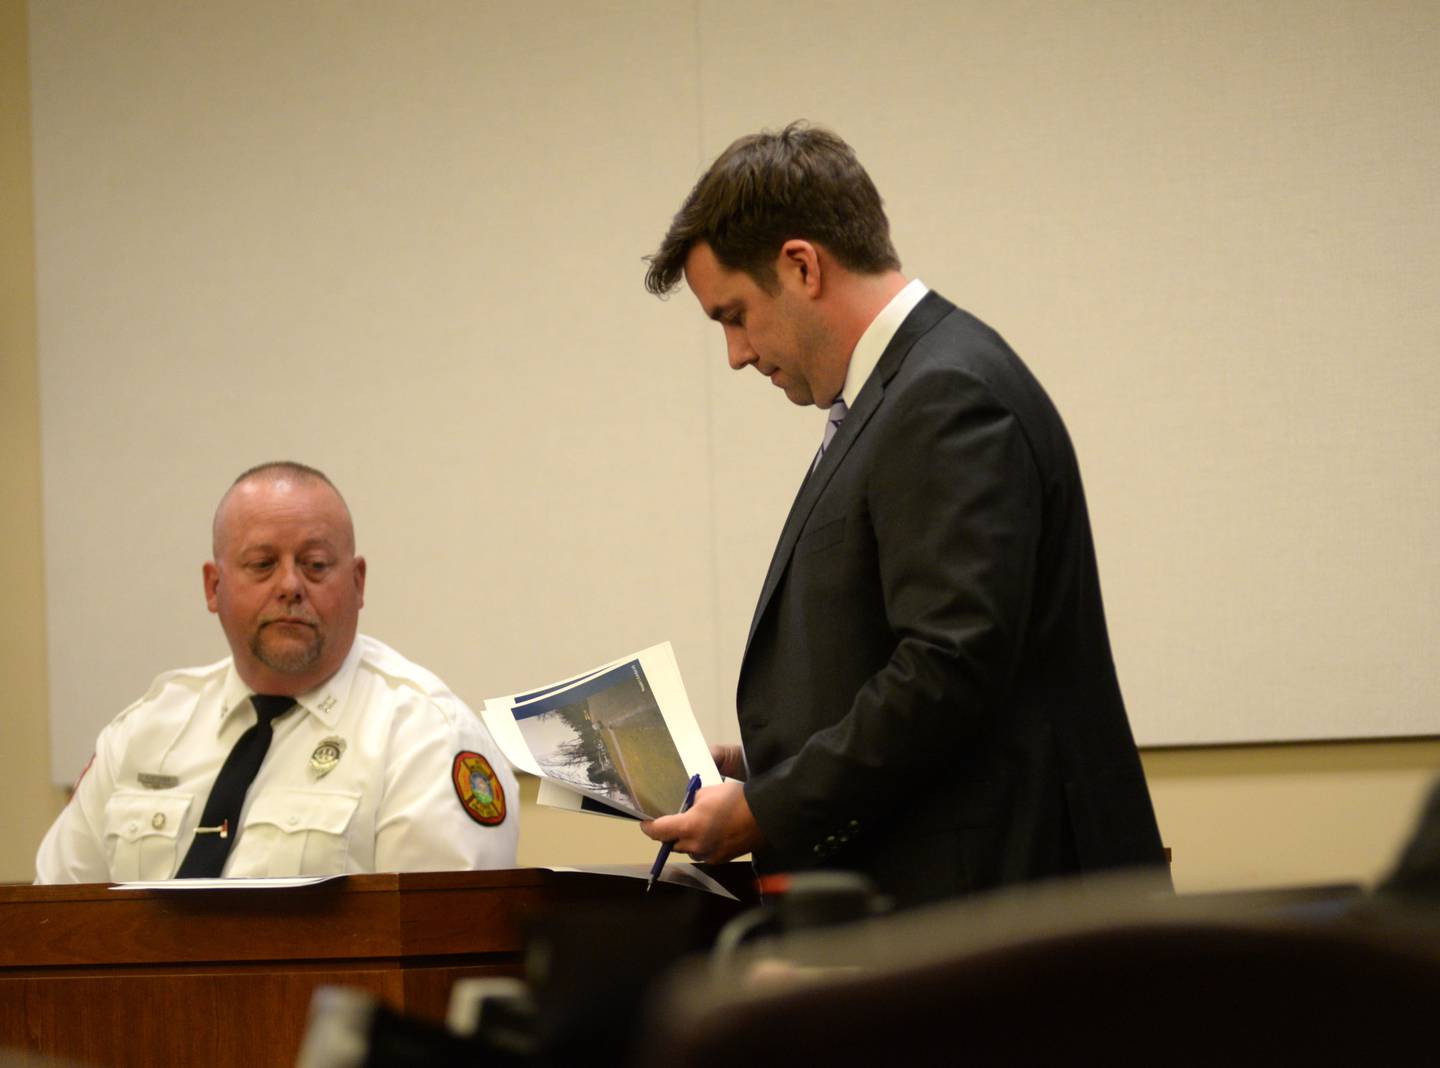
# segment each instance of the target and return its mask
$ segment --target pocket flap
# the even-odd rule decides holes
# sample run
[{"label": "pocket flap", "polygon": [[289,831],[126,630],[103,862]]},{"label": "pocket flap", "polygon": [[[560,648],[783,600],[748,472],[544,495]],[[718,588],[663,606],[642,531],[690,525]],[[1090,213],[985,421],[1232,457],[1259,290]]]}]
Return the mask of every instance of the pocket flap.
[{"label": "pocket flap", "polygon": [[811,528],[802,535],[797,548],[797,553],[804,554],[815,552],[829,548],[843,541],[845,530],[845,518],[842,517]]},{"label": "pocket flap", "polygon": [[194,794],[149,790],[118,790],[107,800],[105,808],[105,835],[118,837],[127,842],[133,842],[145,837],[158,836],[174,840],[193,800]]},{"label": "pocket flap", "polygon": [[319,831],[336,835],[343,834],[358,805],[361,796],[357,793],[295,789],[271,789],[254,799],[246,818],[246,826],[261,824],[274,826],[288,833]]}]

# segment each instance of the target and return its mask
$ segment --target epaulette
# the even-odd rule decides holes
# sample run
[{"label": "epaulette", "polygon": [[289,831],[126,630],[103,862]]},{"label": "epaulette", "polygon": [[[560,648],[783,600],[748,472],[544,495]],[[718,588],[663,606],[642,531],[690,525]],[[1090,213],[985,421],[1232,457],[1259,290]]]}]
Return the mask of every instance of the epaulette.
[{"label": "epaulette", "polygon": [[231,657],[227,657],[207,665],[175,669],[161,673],[154,678],[143,695],[124,709],[115,717],[115,721],[120,721],[135,709],[154,700],[167,688],[173,684],[202,684],[230,667]]}]

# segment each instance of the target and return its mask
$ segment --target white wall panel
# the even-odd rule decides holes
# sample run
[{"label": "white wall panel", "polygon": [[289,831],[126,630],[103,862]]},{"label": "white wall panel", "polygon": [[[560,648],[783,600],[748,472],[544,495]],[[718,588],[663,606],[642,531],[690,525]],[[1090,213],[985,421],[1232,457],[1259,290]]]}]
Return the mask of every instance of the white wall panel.
[{"label": "white wall panel", "polygon": [[1044,380],[1071,425],[1087,480],[1117,657],[1140,741],[1162,744],[1440,733],[1440,423],[1431,410],[1440,390],[1440,126],[1440,8],[1424,3],[822,3],[799,8],[750,0],[602,3],[33,2],[31,17],[38,275],[54,775],[72,778],[99,727],[163,669],[223,655],[223,639],[200,599],[210,511],[229,477],[255,461],[285,456],[323,466],[349,496],[372,572],[363,626],[436,670],[474,702],[670,637],[705,728],[733,738],[733,684],[756,590],[824,416],[792,409],[755,374],[728,372],[720,340],[683,290],[661,305],[641,289],[642,262],[702,166],[735,136],[802,115],[834,126],[855,145],[886,196],[905,267],[1003,332]]}]

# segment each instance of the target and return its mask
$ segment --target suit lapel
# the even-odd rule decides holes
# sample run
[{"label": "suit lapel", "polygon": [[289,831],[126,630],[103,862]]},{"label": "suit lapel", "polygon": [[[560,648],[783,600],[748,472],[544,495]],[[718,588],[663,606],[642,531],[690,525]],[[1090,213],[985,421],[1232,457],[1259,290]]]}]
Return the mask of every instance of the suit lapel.
[{"label": "suit lapel", "polygon": [[915,342],[935,325],[951,308],[950,304],[933,292],[929,292],[905,320],[888,345],[816,469],[805,478],[785,522],[768,570],[752,620],[745,651],[746,657],[757,628],[788,565],[805,524],[829,482],[883,401],[886,387],[898,370]]}]

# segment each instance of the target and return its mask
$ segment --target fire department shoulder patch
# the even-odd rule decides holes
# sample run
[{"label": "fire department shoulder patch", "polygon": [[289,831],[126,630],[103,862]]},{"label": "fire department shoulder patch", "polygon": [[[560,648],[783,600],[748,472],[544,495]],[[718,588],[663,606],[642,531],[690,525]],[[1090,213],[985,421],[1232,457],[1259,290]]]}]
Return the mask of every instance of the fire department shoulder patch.
[{"label": "fire department shoulder patch", "polygon": [[490,764],[482,754],[471,751],[460,751],[454,758],[452,766],[452,781],[462,806],[471,819],[483,825],[494,826],[501,824],[506,817],[506,804],[503,787]]}]

